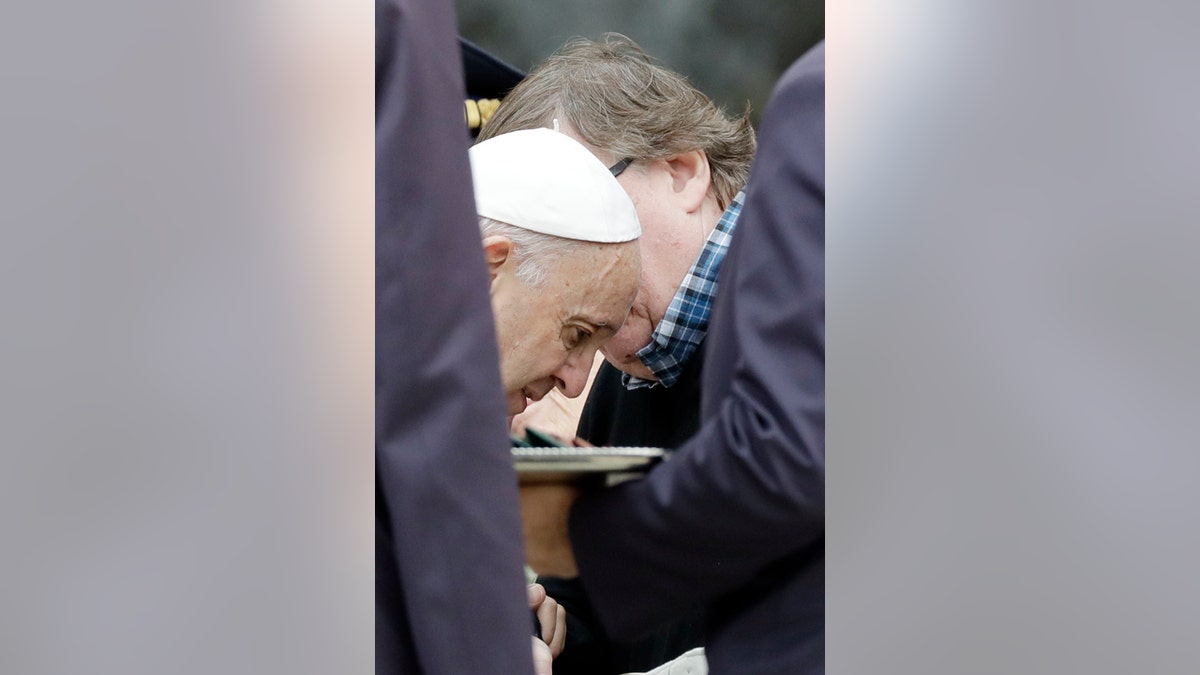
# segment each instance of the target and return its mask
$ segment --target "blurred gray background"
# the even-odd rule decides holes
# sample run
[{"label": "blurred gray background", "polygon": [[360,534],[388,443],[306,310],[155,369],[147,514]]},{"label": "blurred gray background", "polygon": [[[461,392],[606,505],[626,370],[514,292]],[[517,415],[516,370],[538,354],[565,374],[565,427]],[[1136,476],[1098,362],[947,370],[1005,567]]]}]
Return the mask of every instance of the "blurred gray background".
[{"label": "blurred gray background", "polygon": [[662,64],[686,75],[694,84],[730,113],[741,112],[749,102],[756,125],[773,85],[789,64],[824,37],[824,2],[813,0],[744,0],[735,4],[716,0],[615,0],[608,2],[571,1],[546,3],[523,0],[457,0],[460,34],[525,72],[556,50],[564,41],[577,35],[595,39],[605,32],[619,32],[631,37]]}]

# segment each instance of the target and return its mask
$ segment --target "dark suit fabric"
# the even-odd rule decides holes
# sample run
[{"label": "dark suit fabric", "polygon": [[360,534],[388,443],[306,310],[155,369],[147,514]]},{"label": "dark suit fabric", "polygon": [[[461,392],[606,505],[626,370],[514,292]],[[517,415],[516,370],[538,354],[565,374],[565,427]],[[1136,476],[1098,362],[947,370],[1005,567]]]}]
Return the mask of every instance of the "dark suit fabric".
[{"label": "dark suit fabric", "polygon": [[377,2],[376,134],[376,673],[532,674],[530,624],[522,574],[523,554],[515,476],[504,426],[506,407],[500,382],[494,328],[470,180],[467,135],[462,115],[463,81],[451,3],[432,0]]},{"label": "dark suit fabric", "polygon": [[621,383],[622,372],[606,362],[600,367],[582,412],[576,435],[594,445],[658,447],[672,449],[677,448],[694,435],[699,427],[701,378],[703,371],[703,343],[684,367],[678,381],[670,388],[659,387],[628,390]]},{"label": "dark suit fabric", "polygon": [[707,340],[701,423],[699,433],[643,479],[581,497],[572,511],[570,532],[583,583],[608,633],[620,639],[632,639],[687,611],[698,601],[706,602],[710,611],[706,645],[711,673],[796,674],[824,672],[824,49],[823,43],[795,63],[781,80],[765,112],[745,206],[722,273]]},{"label": "dark suit fabric", "polygon": [[[596,377],[581,416],[576,435],[596,445],[676,448],[693,436],[699,428],[703,350],[702,344],[686,364],[675,386],[627,390],[621,383],[621,372],[607,363],[603,364]],[[617,642],[607,636],[595,615],[589,598],[577,579],[542,578],[537,579],[552,597],[568,610],[567,648],[554,664],[555,675],[611,675],[649,670],[703,643],[703,611],[699,606],[691,615],[676,620],[633,642]]]}]

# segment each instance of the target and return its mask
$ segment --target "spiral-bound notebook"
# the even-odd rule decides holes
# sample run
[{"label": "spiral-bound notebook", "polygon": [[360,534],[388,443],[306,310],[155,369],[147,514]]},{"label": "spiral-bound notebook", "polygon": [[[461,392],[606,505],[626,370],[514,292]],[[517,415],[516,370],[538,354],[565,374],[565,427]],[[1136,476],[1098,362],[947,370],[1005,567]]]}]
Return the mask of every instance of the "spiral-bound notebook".
[{"label": "spiral-bound notebook", "polygon": [[571,477],[604,474],[632,474],[643,473],[665,457],[665,451],[660,448],[638,447],[584,447],[564,446],[555,439],[530,428],[524,438],[514,437],[512,451],[517,471],[523,480],[533,479],[559,480]]}]

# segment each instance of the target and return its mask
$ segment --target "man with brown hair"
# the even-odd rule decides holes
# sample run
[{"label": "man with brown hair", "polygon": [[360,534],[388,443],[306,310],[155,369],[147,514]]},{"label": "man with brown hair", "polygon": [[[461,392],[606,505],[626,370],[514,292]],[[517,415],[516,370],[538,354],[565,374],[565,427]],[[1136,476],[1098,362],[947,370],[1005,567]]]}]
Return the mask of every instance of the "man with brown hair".
[{"label": "man with brown hair", "polygon": [[[531,72],[506,98],[482,129],[480,141],[518,129],[556,128],[584,144],[609,167],[632,199],[644,232],[641,237],[642,275],[638,293],[625,324],[602,350],[608,362],[600,367],[579,422],[577,436],[597,445],[676,447],[699,430],[702,353],[716,280],[741,209],[741,195],[756,148],[754,132],[746,116],[730,117],[679,74],[655,64],[635,42],[612,33],[597,41],[574,38]],[[590,604],[577,583],[542,578],[548,592],[572,611],[567,648],[555,665],[557,673],[615,673],[649,669],[701,643],[702,617],[699,613],[636,643],[611,644],[591,615]]]},{"label": "man with brown hair", "polygon": [[542,484],[521,490],[527,561],[537,570],[580,579],[591,595],[596,612],[611,635],[633,638],[703,603],[709,614],[705,629],[706,664],[711,675],[816,675],[824,672],[825,280],[824,252],[825,150],[825,55],[823,42],[789,67],[768,104],[762,122],[763,147],[755,161],[740,233],[730,248],[709,329],[700,431],[641,479],[593,491],[565,483]]}]

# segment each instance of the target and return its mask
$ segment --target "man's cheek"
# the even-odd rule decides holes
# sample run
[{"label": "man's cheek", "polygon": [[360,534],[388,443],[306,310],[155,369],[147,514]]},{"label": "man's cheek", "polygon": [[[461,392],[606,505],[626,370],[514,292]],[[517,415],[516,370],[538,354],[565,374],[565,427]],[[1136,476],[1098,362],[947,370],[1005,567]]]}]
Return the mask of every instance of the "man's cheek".
[{"label": "man's cheek", "polygon": [[636,353],[650,343],[652,330],[648,320],[642,316],[631,313],[622,328],[609,342],[603,351],[606,357],[627,361],[635,358]]},{"label": "man's cheek", "polygon": [[633,355],[634,351],[629,348],[630,342],[626,334],[620,333],[615,336],[600,350],[608,360],[622,362],[627,360]]},{"label": "man's cheek", "polygon": [[653,327],[648,320],[639,318],[635,326],[635,330],[632,330],[627,341],[626,348],[631,359],[636,358],[636,354],[647,346],[651,344],[652,340]]}]

